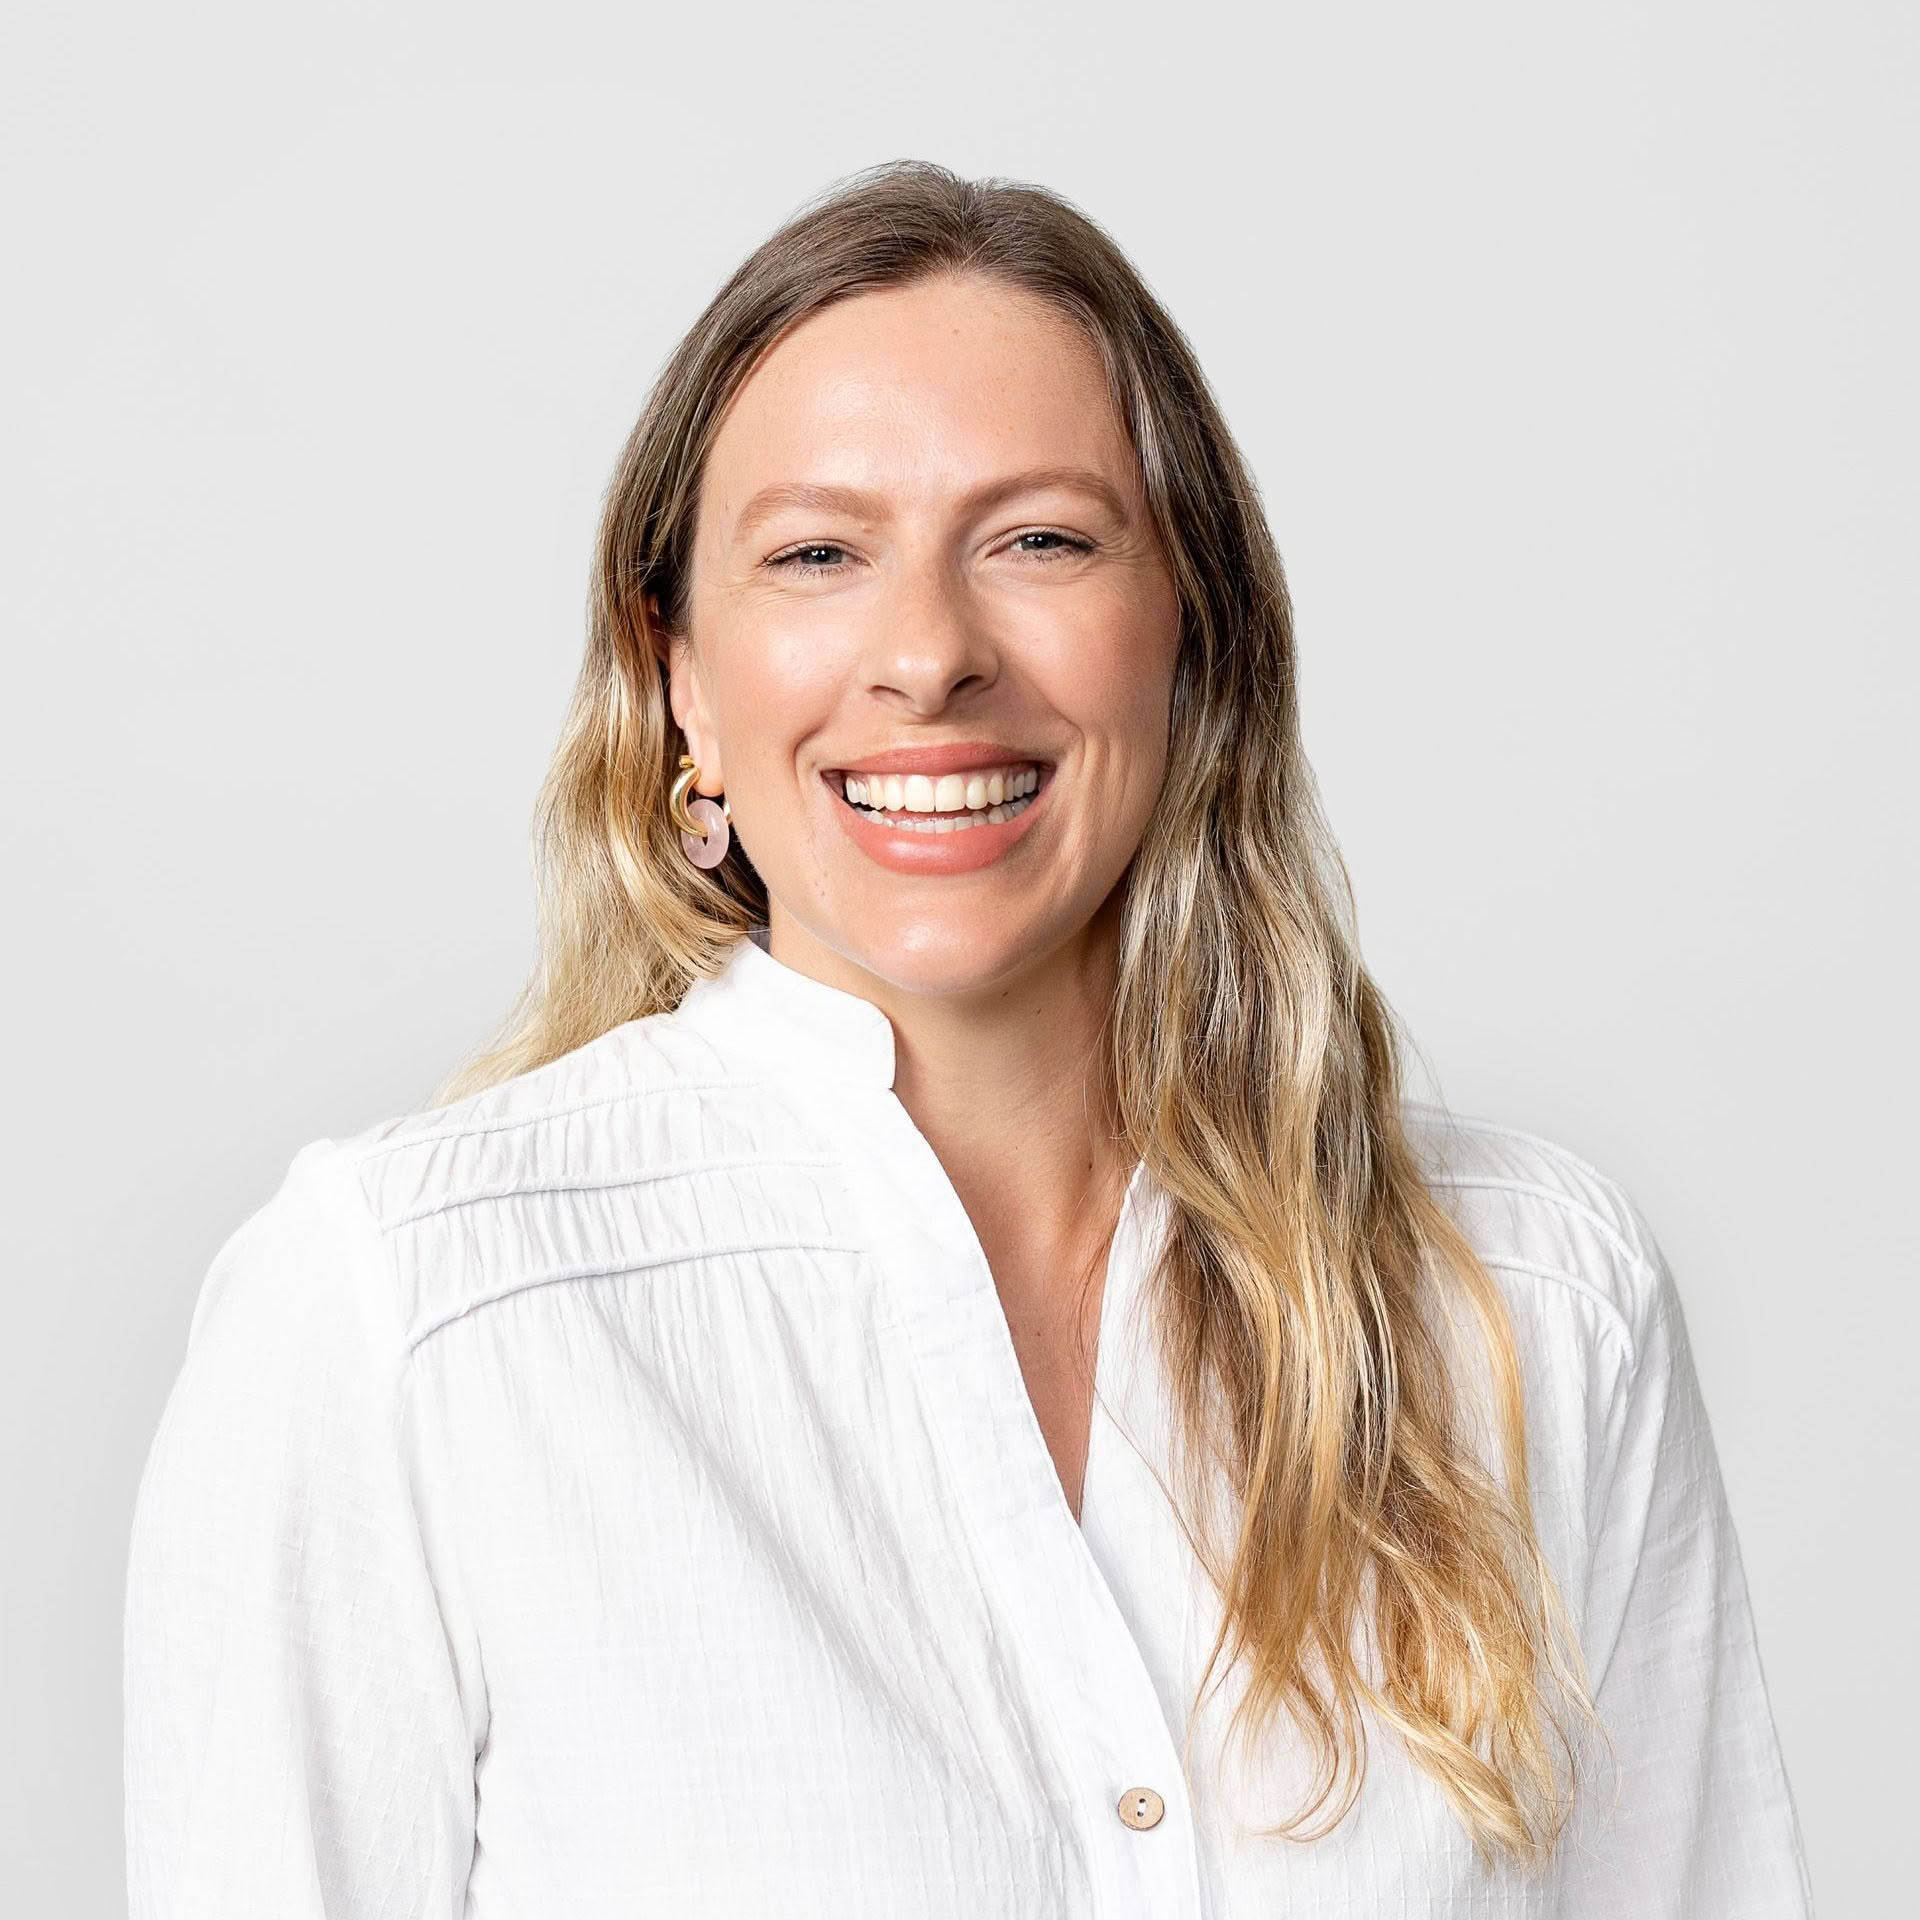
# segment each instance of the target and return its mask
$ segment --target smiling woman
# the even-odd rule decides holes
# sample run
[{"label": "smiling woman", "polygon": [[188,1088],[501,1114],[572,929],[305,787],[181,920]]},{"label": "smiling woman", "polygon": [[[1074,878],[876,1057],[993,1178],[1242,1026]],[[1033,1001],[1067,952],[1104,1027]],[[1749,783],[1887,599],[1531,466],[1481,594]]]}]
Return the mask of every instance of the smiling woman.
[{"label": "smiling woman", "polygon": [[543,965],[504,1033],[427,1111],[309,1149],[214,1264],[140,1493],[127,1611],[128,1837],[134,1916],[985,1915],[1754,1917],[1805,1915],[1807,1890],[1729,1521],[1671,1280],[1647,1223],[1617,1184],[1545,1141],[1406,1101],[1395,1024],[1355,950],[1342,872],[1301,750],[1289,599],[1257,492],[1184,338],[1109,238],[1055,195],[903,163],[849,183],[775,233],[726,283],[664,369],[620,461],[602,522],[589,649],[541,811]]}]

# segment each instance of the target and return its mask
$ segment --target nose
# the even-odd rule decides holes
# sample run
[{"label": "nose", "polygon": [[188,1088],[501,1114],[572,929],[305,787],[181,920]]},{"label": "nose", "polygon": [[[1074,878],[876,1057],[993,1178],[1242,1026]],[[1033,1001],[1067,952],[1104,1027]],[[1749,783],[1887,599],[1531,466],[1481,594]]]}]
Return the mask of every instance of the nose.
[{"label": "nose", "polygon": [[937,714],[956,700],[986,690],[997,676],[1000,654],[985,611],[948,555],[934,551],[904,560],[891,590],[876,600],[864,666],[868,690],[916,713]]}]

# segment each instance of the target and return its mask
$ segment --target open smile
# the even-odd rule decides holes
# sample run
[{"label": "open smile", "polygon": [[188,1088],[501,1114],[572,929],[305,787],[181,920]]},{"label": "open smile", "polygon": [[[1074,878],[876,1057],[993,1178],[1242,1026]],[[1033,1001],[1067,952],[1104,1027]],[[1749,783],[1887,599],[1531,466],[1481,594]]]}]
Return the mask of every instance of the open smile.
[{"label": "open smile", "polygon": [[821,776],[835,797],[835,810],[856,845],[879,863],[900,872],[922,875],[966,873],[991,864],[1026,835],[1051,784],[1052,762],[1015,759],[1001,764],[935,775],[830,770]]},{"label": "open smile", "polygon": [[845,804],[864,817],[891,830],[936,833],[965,831],[1018,818],[1031,804],[1050,768],[1040,762],[1012,762],[1002,766],[939,775],[838,773],[829,779]]}]

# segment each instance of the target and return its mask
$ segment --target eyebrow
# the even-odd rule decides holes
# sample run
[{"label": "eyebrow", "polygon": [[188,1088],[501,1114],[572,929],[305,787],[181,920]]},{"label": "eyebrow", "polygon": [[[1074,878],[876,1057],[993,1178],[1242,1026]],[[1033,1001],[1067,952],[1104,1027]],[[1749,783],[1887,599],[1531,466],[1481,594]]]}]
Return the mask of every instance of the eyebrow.
[{"label": "eyebrow", "polygon": [[[882,496],[855,489],[800,482],[773,483],[751,497],[735,523],[735,538],[744,538],[777,512],[792,508],[845,515],[871,522],[887,517],[887,504]],[[1030,469],[983,484],[964,497],[961,508],[970,513],[985,512],[1019,495],[1050,489],[1077,490],[1092,496],[1119,520],[1128,518],[1127,501],[1108,479],[1093,469],[1073,466],[1049,466]]]}]

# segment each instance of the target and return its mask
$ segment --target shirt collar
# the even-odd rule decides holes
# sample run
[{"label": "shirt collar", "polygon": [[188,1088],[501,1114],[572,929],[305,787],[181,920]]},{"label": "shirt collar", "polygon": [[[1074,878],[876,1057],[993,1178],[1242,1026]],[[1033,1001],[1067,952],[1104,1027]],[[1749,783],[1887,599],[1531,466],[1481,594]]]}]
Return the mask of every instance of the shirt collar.
[{"label": "shirt collar", "polygon": [[828,1083],[890,1090],[895,1072],[895,1034],[889,1017],[874,1003],[810,977],[773,958],[767,946],[768,928],[758,927],[737,943],[718,973],[696,980],[683,996],[674,1018],[726,1053],[741,1055],[767,1072]]},{"label": "shirt collar", "polygon": [[[699,1034],[726,1055],[741,1057],[766,1074],[807,1079],[814,1083],[891,1090],[895,1071],[895,1035],[890,1018],[873,1003],[807,976],[775,959],[768,950],[768,928],[759,926],[738,942],[717,974],[697,979],[684,995],[672,1019]],[[1136,1162],[1123,1197],[1120,1231],[1132,1230],[1149,1239],[1167,1223],[1166,1196],[1141,1162]]]}]

